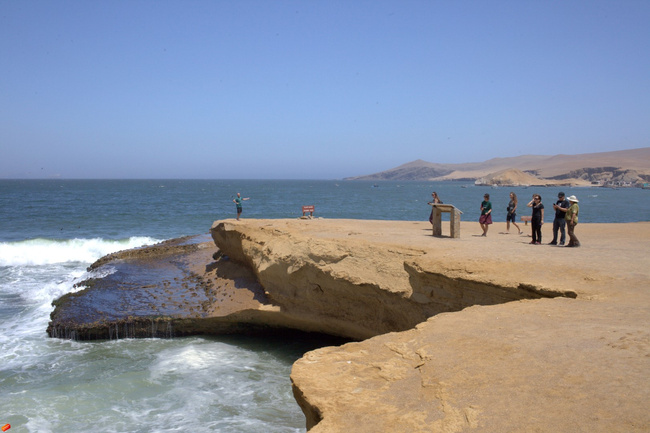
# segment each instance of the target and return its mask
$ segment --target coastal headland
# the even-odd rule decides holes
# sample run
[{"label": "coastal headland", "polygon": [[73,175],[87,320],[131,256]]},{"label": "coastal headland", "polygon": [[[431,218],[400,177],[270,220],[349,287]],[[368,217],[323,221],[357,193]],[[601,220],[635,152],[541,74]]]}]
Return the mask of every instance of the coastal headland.
[{"label": "coastal headland", "polygon": [[517,186],[596,186],[619,187],[647,187],[650,177],[650,147],[617,151],[570,155],[565,154],[549,156],[541,155],[522,155],[514,157],[496,158],[481,162],[454,164],[445,164],[416,160],[382,172],[348,178],[352,180],[409,180],[432,181],[455,180],[473,181],[478,185]]},{"label": "coastal headland", "polygon": [[295,398],[303,410],[309,432],[457,432],[464,431],[647,432],[650,428],[647,404],[650,399],[650,269],[647,242],[650,237],[650,223],[608,224],[579,224],[575,231],[583,245],[580,249],[529,244],[528,232],[504,234],[505,223],[494,224],[485,238],[476,222],[462,222],[459,240],[446,236],[434,237],[429,222],[307,219],[216,221],[211,228],[212,240],[198,237],[110,255],[91,266],[99,272],[112,267],[112,273],[81,284],[84,289],[57,300],[48,334],[64,338],[105,338],[245,332],[273,332],[288,328],[347,337],[356,342],[311,351],[294,364],[291,377]]}]

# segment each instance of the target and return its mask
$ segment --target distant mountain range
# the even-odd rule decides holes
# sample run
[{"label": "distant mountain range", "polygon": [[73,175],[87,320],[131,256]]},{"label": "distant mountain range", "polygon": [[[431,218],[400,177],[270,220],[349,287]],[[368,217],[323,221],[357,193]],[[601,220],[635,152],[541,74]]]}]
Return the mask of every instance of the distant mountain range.
[{"label": "distant mountain range", "polygon": [[635,149],[587,154],[546,156],[540,155],[527,155],[505,158],[494,158],[483,162],[454,164],[443,164],[418,160],[401,165],[392,169],[368,175],[346,178],[346,180],[402,180],[433,181],[452,180],[473,181],[478,184],[511,186],[524,185],[570,185],[641,186],[650,181],[650,147]]}]

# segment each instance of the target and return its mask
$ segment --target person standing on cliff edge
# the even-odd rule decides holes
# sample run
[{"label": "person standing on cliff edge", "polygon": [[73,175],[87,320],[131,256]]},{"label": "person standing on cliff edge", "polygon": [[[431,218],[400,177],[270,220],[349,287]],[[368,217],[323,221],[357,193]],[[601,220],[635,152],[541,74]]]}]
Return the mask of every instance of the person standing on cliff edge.
[{"label": "person standing on cliff edge", "polygon": [[579,211],[578,200],[575,195],[573,195],[567,198],[570,205],[567,209],[562,210],[566,212],[565,216],[569,238],[569,242],[565,247],[580,247],[580,243],[574,232],[576,226],[578,222],[578,215]]},{"label": "person standing on cliff edge", "polygon": [[241,193],[237,193],[237,197],[232,201],[236,204],[237,214],[237,220],[239,220],[243,209],[242,206],[242,201],[249,200],[249,198],[242,198],[240,194]]},{"label": "person standing on cliff edge", "polygon": [[544,222],[544,206],[542,203],[542,197],[538,194],[533,194],[533,198],[528,204],[527,206],[532,208],[532,217],[531,222],[532,236],[532,240],[529,244],[539,245],[541,244],[542,238],[541,229]]},{"label": "person standing on cliff edge", "polygon": [[[443,204],[436,192],[432,192],[432,201],[427,203],[430,205],[437,204]],[[429,221],[432,225],[433,223],[433,217],[434,213],[433,206],[430,214]]]},{"label": "person standing on cliff edge", "polygon": [[565,244],[565,240],[566,236],[565,229],[566,224],[565,215],[566,209],[570,208],[570,203],[566,200],[564,192],[559,192],[557,202],[553,206],[555,211],[555,215],[553,223],[553,238],[549,245],[557,245],[558,239],[558,230],[560,233],[559,245],[561,246]]},{"label": "person standing on cliff edge", "polygon": [[480,235],[486,238],[488,230],[490,224],[492,224],[492,219],[491,215],[492,209],[492,205],[490,201],[490,196],[486,193],[484,196],[484,200],[481,204],[481,215],[479,221],[484,234]]},{"label": "person standing on cliff edge", "polygon": [[509,234],[510,226],[511,222],[517,229],[519,234],[523,233],[520,228],[516,222],[516,212],[518,204],[518,200],[515,192],[510,192],[510,199],[509,203],[507,207],[507,215],[506,219],[507,223],[507,231]]}]

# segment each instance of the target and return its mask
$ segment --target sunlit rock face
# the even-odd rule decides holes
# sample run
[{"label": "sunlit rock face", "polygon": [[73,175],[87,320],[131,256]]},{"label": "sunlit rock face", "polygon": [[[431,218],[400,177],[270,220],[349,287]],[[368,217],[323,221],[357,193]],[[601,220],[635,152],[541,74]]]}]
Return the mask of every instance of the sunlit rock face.
[{"label": "sunlit rock face", "polygon": [[290,314],[321,322],[321,328],[357,337],[376,335],[363,341],[315,350],[295,363],[291,375],[294,394],[304,413],[309,433],[358,432],[452,432],[471,431],[644,432],[650,427],[650,418],[646,407],[649,385],[647,377],[650,306],[645,237],[650,236],[650,224],[607,224],[581,225],[581,234],[592,243],[587,250],[529,246],[527,236],[492,232],[492,239],[471,235],[472,223],[464,223],[461,240],[431,238],[427,223],[316,221],[250,221],[237,225],[228,221],[216,223],[211,231],[217,245],[253,271],[275,305]]},{"label": "sunlit rock face", "polygon": [[[367,238],[360,233],[338,236],[331,222],[286,220],[282,221],[231,221],[215,222],[211,231],[214,241],[222,253],[250,268],[264,288],[271,303],[279,307],[284,314],[310,325],[311,330],[359,339],[390,332],[407,330],[441,312],[458,311],[473,305],[491,305],[517,300],[561,296],[576,296],[570,291],[554,291],[533,285],[516,282],[486,282],[470,272],[461,274],[454,270],[441,269],[437,263],[429,260],[426,250],[382,242],[381,238]],[[343,222],[337,221],[342,228],[346,226]]]}]

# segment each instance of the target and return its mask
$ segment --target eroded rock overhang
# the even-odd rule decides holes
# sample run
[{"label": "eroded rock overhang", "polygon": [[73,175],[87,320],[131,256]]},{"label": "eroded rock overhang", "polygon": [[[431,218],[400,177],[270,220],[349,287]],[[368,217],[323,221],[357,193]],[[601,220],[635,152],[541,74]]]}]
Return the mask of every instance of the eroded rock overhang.
[{"label": "eroded rock overhang", "polygon": [[[384,333],[408,330],[438,313],[458,311],[474,305],[491,305],[527,299],[560,297],[576,298],[574,290],[550,288],[506,274],[495,280],[493,270],[487,271],[483,263],[457,263],[440,254],[432,254],[433,249],[394,242],[392,237],[377,235],[345,230],[345,222],[287,220],[283,221],[227,221],[215,222],[210,232],[220,251],[232,260],[243,264],[253,272],[272,304],[279,308],[280,313],[308,325],[310,330],[358,339],[363,339]],[[433,241],[428,233],[420,233],[426,242]],[[386,222],[380,225],[385,229]]]}]

